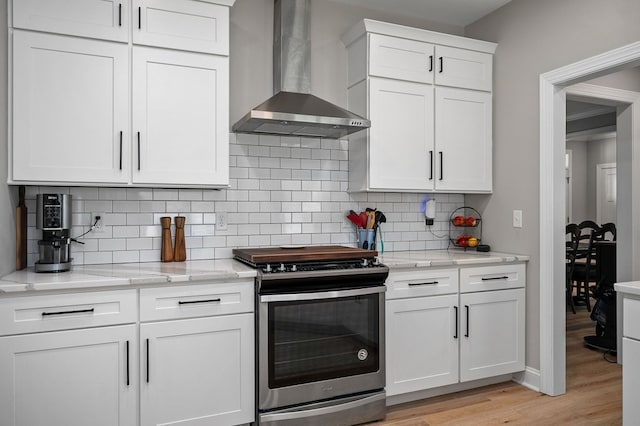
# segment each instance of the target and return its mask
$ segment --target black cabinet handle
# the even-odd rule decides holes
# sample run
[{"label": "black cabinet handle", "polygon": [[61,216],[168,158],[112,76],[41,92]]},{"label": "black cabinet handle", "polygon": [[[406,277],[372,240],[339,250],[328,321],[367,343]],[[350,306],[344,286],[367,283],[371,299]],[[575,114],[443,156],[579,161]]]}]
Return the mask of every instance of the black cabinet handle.
[{"label": "black cabinet handle", "polygon": [[93,313],[95,308],[91,308],[89,309],[74,310],[68,311],[47,312],[42,312],[42,316],[46,316],[63,315],[79,313]]},{"label": "black cabinet handle", "polygon": [[141,151],[140,132],[137,132],[137,158],[137,163],[138,172],[141,168],[141,162],[140,155]]},{"label": "black cabinet handle", "polygon": [[150,376],[149,361],[149,339],[146,339],[146,382],[149,383]]},{"label": "black cabinet handle", "polygon": [[123,138],[123,133],[124,132],[120,131],[119,138],[119,169],[122,170],[122,156]]},{"label": "black cabinet handle", "polygon": [[467,305],[465,305],[466,317],[466,332],[464,336],[468,338],[469,336],[469,306]]},{"label": "black cabinet handle", "polygon": [[441,57],[443,56],[439,57],[439,73],[442,73],[443,71],[443,57]]},{"label": "black cabinet handle", "polygon": [[458,320],[458,307],[456,306],[454,306],[454,312],[455,326],[455,330],[454,339],[458,339],[458,327],[459,329]]},{"label": "black cabinet handle", "polygon": [[215,298],[217,299],[198,300],[190,301],[178,301],[179,306],[180,305],[189,304],[210,303],[215,302],[219,302],[222,300],[219,298]]},{"label": "black cabinet handle", "polygon": [[439,151],[439,158],[440,168],[439,172],[440,172],[439,180],[443,180],[443,152],[441,151]]},{"label": "black cabinet handle", "polygon": [[500,277],[490,277],[484,278],[486,277],[481,278],[481,281],[486,281],[499,280],[503,280],[508,279],[508,276],[502,276]]},{"label": "black cabinet handle", "polygon": [[430,169],[429,180],[432,180],[433,178],[434,159],[433,158],[433,150],[431,150],[429,151],[430,159]]},{"label": "black cabinet handle", "polygon": [[439,283],[438,281],[431,281],[429,282],[413,283],[409,283],[408,286],[416,286],[431,285],[435,285]]},{"label": "black cabinet handle", "polygon": [[141,29],[141,7],[138,7],[138,28]]},{"label": "black cabinet handle", "polygon": [[434,59],[433,55],[430,55],[429,58],[429,72],[432,72],[433,70],[433,59]]},{"label": "black cabinet handle", "polygon": [[118,8],[118,26],[122,27],[122,5],[123,4],[119,3]]},{"label": "black cabinet handle", "polygon": [[129,350],[129,345],[130,343],[127,339],[126,344],[126,385],[129,386],[130,384],[130,369]]}]

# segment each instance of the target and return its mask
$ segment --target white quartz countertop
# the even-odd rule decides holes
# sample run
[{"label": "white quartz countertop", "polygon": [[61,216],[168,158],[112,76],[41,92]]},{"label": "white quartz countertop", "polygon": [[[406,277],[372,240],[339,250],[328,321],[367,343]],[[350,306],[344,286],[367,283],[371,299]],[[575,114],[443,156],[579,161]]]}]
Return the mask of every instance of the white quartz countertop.
[{"label": "white quartz countertop", "polygon": [[[71,271],[59,273],[36,273],[32,267],[6,275],[0,279],[0,294],[49,290],[97,289],[110,287],[143,286],[159,286],[174,283],[211,282],[245,278],[253,278],[257,275],[254,269],[232,259],[220,259],[165,263],[157,262],[74,266]],[[483,253],[472,251],[440,250],[392,252],[380,255],[381,262],[393,269],[400,268],[484,265],[482,264],[528,261],[529,256],[491,252]]]},{"label": "white quartz countertop", "polygon": [[636,295],[640,296],[640,281],[634,281],[630,282],[623,282],[614,284],[614,289],[618,292]]},{"label": "white quartz countertop", "polygon": [[492,252],[462,251],[464,250],[426,250],[424,251],[410,251],[385,253],[379,257],[381,261],[392,269],[397,268],[428,267],[451,266],[463,266],[480,265],[492,263],[522,262],[529,260],[529,256],[523,255]]},{"label": "white quartz countertop", "polygon": [[220,259],[218,260],[202,260],[166,263],[158,262],[74,266],[71,271],[56,273],[36,273],[32,267],[3,276],[0,282],[0,293],[21,292],[39,290],[60,290],[122,286],[160,285],[170,283],[182,283],[196,281],[220,281],[243,278],[253,278],[257,275],[255,270],[243,264],[232,259]]}]

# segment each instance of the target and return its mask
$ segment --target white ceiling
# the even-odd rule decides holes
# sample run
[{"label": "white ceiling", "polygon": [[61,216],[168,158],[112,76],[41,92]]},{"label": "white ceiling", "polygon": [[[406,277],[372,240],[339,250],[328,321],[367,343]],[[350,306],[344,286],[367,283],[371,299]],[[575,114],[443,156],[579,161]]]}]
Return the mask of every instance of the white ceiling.
[{"label": "white ceiling", "polygon": [[428,21],[464,27],[487,15],[506,4],[512,0],[332,0],[332,1],[348,5],[360,7],[382,12],[387,12],[397,15],[409,17],[420,17]]}]

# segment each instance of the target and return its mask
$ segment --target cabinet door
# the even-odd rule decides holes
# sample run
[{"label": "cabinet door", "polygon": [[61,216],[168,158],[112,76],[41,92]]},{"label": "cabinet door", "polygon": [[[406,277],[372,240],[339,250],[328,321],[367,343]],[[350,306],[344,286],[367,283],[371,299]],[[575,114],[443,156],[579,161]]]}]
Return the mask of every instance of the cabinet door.
[{"label": "cabinet door", "polygon": [[524,370],[525,328],[525,288],[520,289],[460,294],[461,318],[460,371],[460,381],[467,381],[516,372]]},{"label": "cabinet door", "polygon": [[85,183],[123,183],[129,180],[128,129],[129,112],[128,93],[128,49],[126,45],[103,41],[27,32],[16,30],[13,35],[12,106],[12,176],[14,181]]},{"label": "cabinet door", "polygon": [[77,426],[94,426],[133,425],[137,423],[137,405],[136,325],[109,327],[0,337],[0,424],[8,426],[47,426],[54,425]]},{"label": "cabinet door", "polygon": [[459,89],[437,87],[435,91],[435,115],[436,125],[435,129],[436,151],[436,172],[435,188],[442,191],[483,192],[492,192],[492,97],[490,93]]},{"label": "cabinet door", "polygon": [[133,0],[133,42],[137,44],[211,53],[228,56],[229,44],[229,7],[202,1],[190,0]]},{"label": "cabinet door", "polygon": [[129,33],[129,0],[13,0],[12,5],[13,27],[19,28],[50,32],[124,42],[128,41]]},{"label": "cabinet door", "polygon": [[216,56],[143,47],[135,47],[133,53],[133,132],[134,160],[133,183],[181,185],[228,186],[228,170],[229,166],[228,151],[228,59]]},{"label": "cabinet door", "polygon": [[225,425],[246,423],[254,421],[254,314],[241,314],[225,316],[140,324],[141,374],[141,393],[140,397],[141,421],[142,426],[167,424],[178,425]]},{"label": "cabinet door", "polygon": [[370,159],[369,178],[370,189],[406,190],[425,190],[433,188],[433,170],[431,161],[433,157],[433,89],[430,85],[386,79],[370,78],[370,106],[369,117],[372,123],[369,133],[369,155]]},{"label": "cabinet door", "polygon": [[369,75],[423,83],[432,83],[434,71],[434,45],[422,42],[376,34],[369,34]]},{"label": "cabinet door", "polygon": [[[624,358],[623,369],[623,387],[622,391],[623,401],[623,424],[631,425],[636,423],[640,417],[640,405],[638,404],[640,388],[640,341],[624,337],[622,340],[622,349]],[[627,316],[625,311],[625,318]]]},{"label": "cabinet door", "polygon": [[456,48],[443,46],[436,46],[435,51],[436,60],[435,84],[453,87],[472,89],[487,91],[492,91],[492,63],[493,57],[491,54]]},{"label": "cabinet door", "polygon": [[458,379],[458,344],[459,334],[457,316],[457,295],[446,295],[406,299],[390,300],[386,302],[386,354],[387,358],[386,369],[386,387],[387,395],[393,395],[456,383]]}]

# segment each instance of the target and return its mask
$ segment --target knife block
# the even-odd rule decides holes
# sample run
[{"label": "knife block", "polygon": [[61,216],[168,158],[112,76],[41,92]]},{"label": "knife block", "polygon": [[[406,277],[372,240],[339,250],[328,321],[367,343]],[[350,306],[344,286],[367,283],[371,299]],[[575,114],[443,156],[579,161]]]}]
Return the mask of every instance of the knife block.
[{"label": "knife block", "polygon": [[162,236],[161,253],[161,262],[169,262],[173,261],[174,254],[172,245],[171,230],[170,228],[171,224],[171,217],[161,217],[160,220],[162,229],[161,238]]},{"label": "knife block", "polygon": [[184,228],[186,218],[183,216],[175,216],[175,239],[173,260],[177,262],[181,262],[186,260],[186,250]]}]

